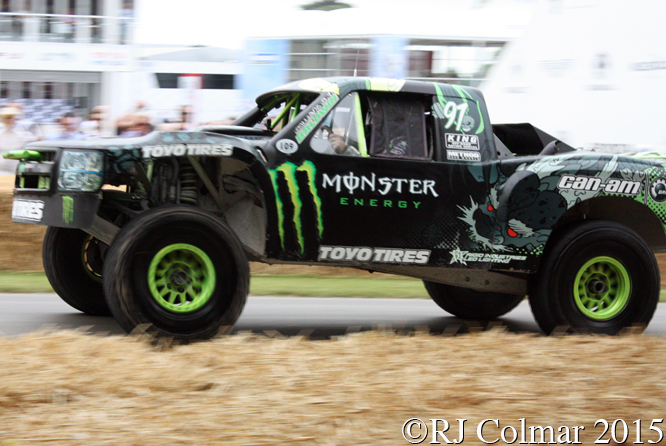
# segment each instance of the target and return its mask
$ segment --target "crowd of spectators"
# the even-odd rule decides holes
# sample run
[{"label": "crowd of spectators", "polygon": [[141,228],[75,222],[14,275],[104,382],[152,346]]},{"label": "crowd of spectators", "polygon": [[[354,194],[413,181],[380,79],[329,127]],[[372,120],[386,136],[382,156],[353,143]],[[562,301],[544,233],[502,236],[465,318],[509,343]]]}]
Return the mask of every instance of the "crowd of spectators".
[{"label": "crowd of spectators", "polygon": [[[2,159],[1,154],[8,151],[19,150],[28,142],[43,140],[51,141],[74,140],[84,140],[94,138],[114,136],[126,138],[145,136],[154,130],[167,131],[186,131],[193,130],[197,125],[194,121],[194,116],[192,107],[188,105],[181,106],[178,110],[178,118],[159,123],[154,123],[145,103],[138,100],[129,111],[113,122],[109,121],[109,106],[96,106],[92,108],[84,120],[69,111],[58,120],[56,129],[51,128],[44,133],[38,124],[25,118],[22,112],[20,103],[7,103],[0,111],[0,175],[14,173],[17,162]],[[233,120],[224,120],[208,124],[229,124]]]}]

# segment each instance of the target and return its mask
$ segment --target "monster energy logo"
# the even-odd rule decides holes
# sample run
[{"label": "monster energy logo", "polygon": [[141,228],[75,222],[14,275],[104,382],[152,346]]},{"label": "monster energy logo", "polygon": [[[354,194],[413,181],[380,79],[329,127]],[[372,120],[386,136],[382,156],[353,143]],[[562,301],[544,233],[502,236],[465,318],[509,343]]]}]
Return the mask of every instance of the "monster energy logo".
[{"label": "monster energy logo", "polygon": [[63,217],[63,221],[67,226],[73,221],[74,209],[73,211],[74,201],[73,197],[69,196],[62,196],[63,202],[62,207]]},{"label": "monster energy logo", "polygon": [[300,188],[296,176],[296,172],[304,172],[307,178],[307,185],[313,198],[317,224],[317,234],[320,239],[323,234],[323,220],[322,216],[321,203],[315,182],[316,174],[316,169],[314,165],[311,161],[304,161],[299,167],[290,162],[283,163],[274,170],[270,170],[270,173],[276,198],[279,232],[282,249],[285,250],[285,228],[284,205],[280,197],[278,183],[279,174],[281,173],[287,184],[289,195],[294,208],[293,215],[293,221],[300,253],[304,255],[305,247],[305,242],[301,215],[303,204],[300,198]]}]

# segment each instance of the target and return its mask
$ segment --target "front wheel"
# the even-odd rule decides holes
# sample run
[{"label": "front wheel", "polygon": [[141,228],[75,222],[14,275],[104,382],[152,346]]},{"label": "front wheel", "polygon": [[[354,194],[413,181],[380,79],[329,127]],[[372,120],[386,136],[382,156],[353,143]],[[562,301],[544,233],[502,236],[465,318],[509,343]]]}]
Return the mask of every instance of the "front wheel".
[{"label": "front wheel", "polygon": [[659,300],[660,286],[660,275],[658,265],[652,250],[638,234],[626,226],[613,222],[598,220],[577,224],[558,234],[553,244],[546,252],[540,266],[540,271],[530,285],[530,304],[536,320],[543,331],[548,334],[559,327],[578,332],[616,334],[626,327],[637,326],[644,328],[651,320]]},{"label": "front wheel", "polygon": [[173,206],[151,210],[131,221],[119,234],[109,250],[104,269],[104,288],[108,304],[115,318],[128,333],[140,324],[149,324],[157,334],[182,339],[205,339],[222,332],[229,331],[240,315],[246,301],[249,287],[249,266],[242,245],[229,227],[212,214],[190,207]]},{"label": "front wheel", "polygon": [[466,319],[494,319],[503,315],[511,311],[524,300],[525,296],[494,292],[483,292],[465,288],[433,282],[424,281],[425,287],[431,297],[441,308],[455,316]]},{"label": "front wheel", "polygon": [[43,241],[42,254],[45,273],[52,287],[62,300],[74,308],[89,315],[108,316],[110,312],[105,300],[102,283],[103,258],[106,246],[81,230],[69,228],[48,227]]}]

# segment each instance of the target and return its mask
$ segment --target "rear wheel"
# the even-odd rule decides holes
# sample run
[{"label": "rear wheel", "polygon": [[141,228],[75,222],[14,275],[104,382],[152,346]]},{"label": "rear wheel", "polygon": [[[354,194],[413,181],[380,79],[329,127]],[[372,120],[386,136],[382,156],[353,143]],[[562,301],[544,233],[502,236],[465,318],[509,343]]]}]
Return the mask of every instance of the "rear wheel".
[{"label": "rear wheel", "polygon": [[639,235],[628,227],[617,223],[599,220],[585,222],[571,227],[559,234],[541,262],[540,271],[530,287],[530,304],[536,320],[543,331],[549,334],[559,326],[573,331],[611,334],[616,334],[624,328],[636,325],[644,328],[652,317],[659,299],[660,275],[657,262],[651,249]]},{"label": "rear wheel", "polygon": [[109,306],[116,320],[128,332],[141,324],[149,324],[160,335],[184,339],[206,339],[220,332],[229,331],[240,315],[245,303],[249,287],[249,267],[242,245],[229,227],[217,217],[195,208],[174,206],[151,210],[131,221],[117,236],[109,251],[104,270],[104,286]]},{"label": "rear wheel", "polygon": [[74,308],[87,314],[107,316],[110,312],[105,300],[102,283],[103,255],[107,246],[79,229],[48,227],[45,236],[43,244],[43,263],[46,275],[55,292],[67,303]]},{"label": "rear wheel", "polygon": [[444,310],[458,317],[466,319],[493,319],[501,316],[513,310],[526,296],[492,292],[483,292],[434,282],[424,281],[425,287],[432,299]]}]

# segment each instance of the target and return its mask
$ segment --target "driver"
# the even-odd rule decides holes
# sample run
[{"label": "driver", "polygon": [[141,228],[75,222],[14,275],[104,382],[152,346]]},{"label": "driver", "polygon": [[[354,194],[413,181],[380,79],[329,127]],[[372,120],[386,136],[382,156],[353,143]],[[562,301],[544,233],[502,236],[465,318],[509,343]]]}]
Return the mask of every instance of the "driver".
[{"label": "driver", "polygon": [[336,154],[350,155],[353,156],[360,156],[361,154],[357,148],[350,144],[346,143],[344,137],[332,131],[330,131],[328,137],[329,142]]}]

